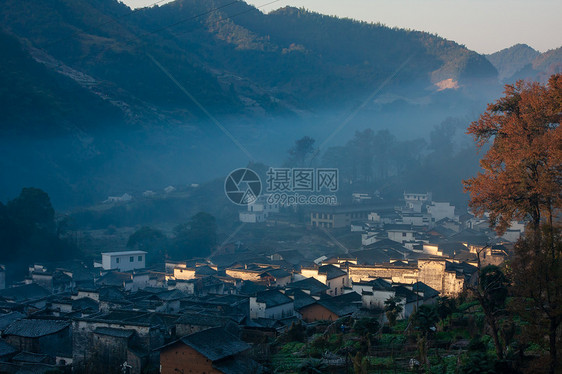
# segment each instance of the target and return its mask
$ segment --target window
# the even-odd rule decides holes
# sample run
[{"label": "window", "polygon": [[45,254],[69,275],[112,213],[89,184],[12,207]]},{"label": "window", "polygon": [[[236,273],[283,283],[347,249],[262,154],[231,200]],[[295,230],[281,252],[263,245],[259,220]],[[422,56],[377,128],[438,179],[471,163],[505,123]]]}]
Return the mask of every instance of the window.
[{"label": "window", "polygon": [[120,258],[116,258],[116,263],[119,263],[120,262]]},{"label": "window", "polygon": [[134,256],[130,256],[130,262],[134,262]]},{"label": "window", "polygon": [[138,256],[138,261],[141,262],[142,260],[142,256]]}]

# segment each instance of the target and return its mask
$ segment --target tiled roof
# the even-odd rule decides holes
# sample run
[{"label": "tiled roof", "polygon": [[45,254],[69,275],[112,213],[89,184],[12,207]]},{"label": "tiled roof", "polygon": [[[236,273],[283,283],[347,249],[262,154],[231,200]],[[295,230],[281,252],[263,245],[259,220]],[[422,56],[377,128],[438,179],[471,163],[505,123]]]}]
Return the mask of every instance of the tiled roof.
[{"label": "tiled roof", "polygon": [[225,325],[230,319],[226,318],[214,316],[198,313],[185,313],[179,317],[176,321],[177,324],[184,324],[189,325],[196,326],[217,327]]},{"label": "tiled roof", "polygon": [[293,289],[287,290],[286,294],[291,296],[293,297],[294,305],[294,310],[298,310],[304,307],[312,304],[316,302],[316,299],[297,288]]},{"label": "tiled roof", "polygon": [[181,338],[180,340],[185,344],[191,347],[212,361],[220,360],[240,353],[249,349],[249,345],[222,328],[214,328],[201,331]]},{"label": "tiled roof", "polygon": [[340,317],[343,316],[352,314],[358,310],[360,305],[356,304],[361,302],[361,296],[355,292],[344,294],[339,296],[333,297],[329,297],[319,300],[318,304],[323,306]]},{"label": "tiled roof", "polygon": [[56,333],[66,328],[71,324],[67,321],[55,320],[29,319],[22,319],[12,323],[4,332],[4,335],[12,335],[24,337],[35,338]]},{"label": "tiled roof", "polygon": [[13,312],[9,313],[0,315],[0,332],[10,325],[12,323],[17,320],[24,318],[25,316],[24,314],[17,312]]},{"label": "tiled roof", "polygon": [[100,285],[118,286],[122,286],[126,283],[132,282],[132,273],[126,273],[114,271],[110,271],[95,282]]},{"label": "tiled roof", "polygon": [[18,350],[14,347],[6,342],[4,339],[0,339],[0,357],[10,355],[16,353]]},{"label": "tiled roof", "polygon": [[312,278],[308,278],[288,284],[286,287],[289,288],[306,290],[310,291],[310,294],[315,295],[323,292],[329,289],[329,287],[316,279],[311,277]]},{"label": "tiled roof", "polygon": [[423,296],[420,296],[416,293],[403,286],[399,285],[400,286],[394,286],[395,294],[395,296],[405,300],[407,304],[408,303],[423,300]]},{"label": "tiled roof", "polygon": [[424,296],[424,299],[426,299],[437,296],[439,295],[439,291],[436,290],[426,284],[422,282],[418,281],[412,285],[412,290],[415,292],[422,292]]},{"label": "tiled roof", "polygon": [[11,359],[14,361],[30,363],[43,363],[47,362],[51,360],[49,356],[45,354],[41,354],[28,352],[25,351],[18,354]]},{"label": "tiled roof", "polygon": [[99,327],[94,330],[94,333],[98,334],[103,335],[120,338],[130,338],[135,332],[134,330],[124,329],[120,329],[105,327]]},{"label": "tiled roof", "polygon": [[325,265],[318,268],[318,273],[321,274],[326,274],[328,280],[332,279],[346,275],[346,272],[335,266],[331,265]]},{"label": "tiled roof", "polygon": [[385,280],[381,278],[375,278],[377,279],[370,280],[366,282],[360,282],[362,283],[366,283],[371,286],[373,290],[382,291],[391,291],[392,289],[392,285],[388,282]]},{"label": "tiled roof", "polygon": [[281,278],[290,277],[291,275],[290,273],[282,269],[273,269],[271,270],[266,271],[260,275],[263,275],[261,276],[268,274],[273,277],[277,279]]},{"label": "tiled roof", "polygon": [[11,300],[20,301],[39,299],[51,295],[49,291],[35,283],[32,283],[21,286],[9,288],[0,291],[0,297]]},{"label": "tiled roof", "polygon": [[292,299],[280,292],[276,290],[270,290],[266,291],[260,292],[256,295],[258,301],[256,302],[265,303],[268,308],[289,303],[293,301]]}]

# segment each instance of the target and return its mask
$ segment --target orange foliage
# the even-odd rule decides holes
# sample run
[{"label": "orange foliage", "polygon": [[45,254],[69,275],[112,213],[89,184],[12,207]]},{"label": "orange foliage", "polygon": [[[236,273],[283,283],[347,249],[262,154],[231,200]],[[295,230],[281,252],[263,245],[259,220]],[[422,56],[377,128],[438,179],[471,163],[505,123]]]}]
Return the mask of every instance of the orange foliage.
[{"label": "orange foliage", "polygon": [[514,85],[505,85],[505,96],[493,103],[488,105],[487,110],[480,118],[469,126],[467,133],[472,134],[479,148],[492,140],[492,145],[481,161],[482,171],[477,176],[464,181],[465,191],[470,192],[470,206],[477,215],[482,216],[485,212],[489,212],[491,225],[500,235],[508,228],[511,220],[528,220],[535,230],[543,219],[548,219],[552,224],[552,217],[556,216],[562,206],[562,130],[559,125],[562,117],[562,73],[551,76],[547,85],[519,81]]}]

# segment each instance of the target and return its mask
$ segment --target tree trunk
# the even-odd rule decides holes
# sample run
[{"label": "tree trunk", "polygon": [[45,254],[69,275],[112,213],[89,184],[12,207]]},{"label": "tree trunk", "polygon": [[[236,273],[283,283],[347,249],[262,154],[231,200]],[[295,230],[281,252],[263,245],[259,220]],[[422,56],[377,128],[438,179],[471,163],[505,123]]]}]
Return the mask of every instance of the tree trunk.
[{"label": "tree trunk", "polygon": [[495,319],[491,316],[486,315],[487,319],[487,321],[492,331],[492,336],[494,343],[495,348],[496,350],[496,354],[499,360],[503,360],[504,356],[503,353],[503,349],[499,336],[498,330]]},{"label": "tree trunk", "polygon": [[558,365],[557,358],[557,351],[556,342],[557,334],[556,334],[558,326],[559,325],[556,317],[552,317],[554,318],[550,318],[549,335],[549,351],[550,357],[549,374],[555,374]]}]

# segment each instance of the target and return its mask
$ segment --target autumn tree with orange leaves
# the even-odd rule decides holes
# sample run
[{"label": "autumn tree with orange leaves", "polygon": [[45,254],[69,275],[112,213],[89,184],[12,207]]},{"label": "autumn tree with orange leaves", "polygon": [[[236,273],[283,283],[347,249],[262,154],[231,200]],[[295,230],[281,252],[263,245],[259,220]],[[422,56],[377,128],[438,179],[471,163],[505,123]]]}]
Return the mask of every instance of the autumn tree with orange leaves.
[{"label": "autumn tree with orange leaves", "polygon": [[476,121],[471,124],[468,130],[480,148],[493,139],[491,147],[481,161],[482,172],[465,182],[465,190],[470,192],[470,206],[478,216],[489,212],[491,225],[500,235],[509,227],[512,220],[527,220],[533,230],[537,230],[542,219],[547,219],[550,224],[562,204],[561,187],[562,130],[559,126],[562,115],[562,74],[552,75],[546,86],[535,83],[518,82],[514,85],[506,85],[505,96],[494,103],[488,105],[487,111]]},{"label": "autumn tree with orange leaves", "polygon": [[478,146],[482,147],[491,142],[491,146],[481,160],[482,171],[476,176],[464,182],[465,188],[470,194],[470,206],[475,214],[481,216],[488,212],[491,226],[499,235],[506,231],[514,219],[528,222],[525,236],[517,243],[511,264],[512,293],[515,297],[515,310],[537,334],[537,344],[548,342],[549,361],[545,370],[552,374],[561,368],[557,358],[557,341],[560,337],[560,328],[562,324],[562,250],[560,228],[562,201],[562,130],[559,125],[562,115],[562,73],[551,76],[547,85],[520,81],[513,85],[507,85],[503,97],[488,106],[486,112],[468,128],[468,133],[473,136]]}]

